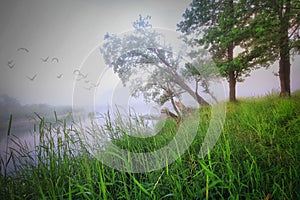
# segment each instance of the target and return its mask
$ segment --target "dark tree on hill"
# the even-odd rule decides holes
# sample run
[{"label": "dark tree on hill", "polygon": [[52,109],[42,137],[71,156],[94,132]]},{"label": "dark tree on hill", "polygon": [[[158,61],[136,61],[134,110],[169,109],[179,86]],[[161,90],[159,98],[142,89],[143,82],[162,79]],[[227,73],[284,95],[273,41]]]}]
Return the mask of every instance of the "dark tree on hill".
[{"label": "dark tree on hill", "polygon": [[178,30],[185,34],[186,38],[191,38],[186,40],[192,47],[196,45],[201,46],[203,45],[211,52],[221,74],[228,79],[229,85],[229,97],[230,101],[236,101],[236,83],[243,80],[243,76],[247,76],[253,66],[248,64],[242,56],[246,53],[241,51],[238,56],[234,57],[234,49],[239,46],[242,42],[248,38],[250,29],[247,25],[247,22],[251,16],[251,11],[246,9],[247,7],[251,7],[251,2],[244,0],[240,1],[228,0],[221,1],[211,0],[193,0],[189,7],[183,15],[184,20],[178,24]]},{"label": "dark tree on hill", "polygon": [[252,8],[253,16],[249,22],[252,32],[252,39],[245,42],[244,47],[249,53],[250,60],[252,60],[256,63],[269,65],[279,59],[279,75],[281,91],[280,92],[280,96],[291,96],[290,83],[290,74],[291,62],[290,64],[291,53],[298,53],[300,49],[300,34],[299,30],[300,22],[300,0],[276,0],[272,1],[256,0],[252,0]]}]

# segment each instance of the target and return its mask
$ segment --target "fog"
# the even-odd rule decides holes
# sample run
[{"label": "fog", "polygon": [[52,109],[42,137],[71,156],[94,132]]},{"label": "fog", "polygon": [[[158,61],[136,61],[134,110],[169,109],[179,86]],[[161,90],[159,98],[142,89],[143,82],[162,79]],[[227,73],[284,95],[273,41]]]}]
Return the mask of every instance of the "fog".
[{"label": "fog", "polygon": [[[50,110],[60,110],[64,106],[69,108],[73,106],[86,106],[90,109],[100,112],[105,111],[108,105],[120,104],[133,107],[139,112],[158,112],[155,104],[145,104],[142,98],[133,99],[130,95],[127,88],[123,87],[117,75],[105,65],[99,48],[103,42],[105,33],[122,34],[132,30],[132,22],[137,19],[140,14],[144,16],[148,15],[152,16],[151,22],[154,27],[167,31],[176,35],[176,25],[182,18],[182,14],[189,5],[190,1],[173,0],[155,1],[148,1],[132,0],[124,2],[119,0],[115,1],[93,0],[81,1],[77,0],[61,0],[45,1],[32,0],[24,1],[13,0],[9,1],[1,1],[0,12],[0,94],[15,99],[22,107],[32,108],[28,105],[48,105]],[[237,84],[237,97],[254,96],[264,95],[279,90],[279,78],[273,75],[278,71],[278,62],[268,69],[261,69],[253,71],[250,77],[246,78],[245,81]],[[291,78],[291,86],[292,92],[300,88],[300,56],[295,56],[292,61]],[[228,83],[223,79],[225,94],[228,94]],[[14,109],[10,109],[3,113],[11,114]]]},{"label": "fog", "polygon": [[[0,154],[7,150],[7,145],[14,145],[6,138],[17,136],[21,141],[34,142],[33,136],[34,128],[38,126],[40,117],[45,117],[46,122],[54,122],[57,118],[64,118],[75,112],[88,114],[92,111],[98,114],[104,113],[108,110],[126,112],[130,110],[138,114],[147,115],[160,115],[161,107],[153,103],[146,103],[142,97],[132,98],[128,88],[124,88],[118,76],[114,74],[112,69],[105,65],[99,49],[103,42],[106,33],[122,35],[132,31],[132,22],[142,16],[150,15],[153,27],[168,33],[167,40],[180,34],[176,31],[176,24],[182,20],[182,14],[189,5],[190,1],[174,0],[155,1],[151,0],[131,0],[127,1],[117,0],[112,1],[106,0],[28,0],[24,1],[16,0],[0,1],[0,129]],[[252,72],[250,77],[246,78],[244,82],[237,83],[237,98],[252,96],[259,96],[280,90],[279,78],[273,74],[278,72],[278,62],[266,69],[262,68]],[[291,87],[292,91],[300,89],[300,56],[295,56],[292,61],[291,76]],[[212,86],[220,99],[227,99],[228,89],[228,82],[224,79]],[[184,103],[192,106],[192,101],[189,96],[184,96]],[[10,117],[12,115],[12,123],[9,131]]]}]

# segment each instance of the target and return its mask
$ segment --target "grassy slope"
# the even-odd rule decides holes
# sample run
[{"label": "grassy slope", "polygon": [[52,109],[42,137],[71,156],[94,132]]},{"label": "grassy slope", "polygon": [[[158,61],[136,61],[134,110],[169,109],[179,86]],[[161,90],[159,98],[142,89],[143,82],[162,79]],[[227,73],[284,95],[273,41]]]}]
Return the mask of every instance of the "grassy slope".
[{"label": "grassy slope", "polygon": [[[156,171],[140,174],[120,172],[105,166],[85,152],[83,146],[81,152],[75,155],[70,150],[72,145],[81,146],[80,142],[60,142],[60,154],[54,151],[50,141],[45,141],[44,146],[38,151],[39,165],[35,167],[30,160],[23,161],[23,165],[19,167],[15,177],[8,175],[0,177],[0,194],[6,199],[38,199],[42,198],[97,199],[263,199],[270,195],[275,199],[300,199],[300,91],[290,99],[280,99],[274,96],[259,98],[242,99],[236,104],[227,103],[227,114],[223,132],[216,146],[204,159],[197,156],[209,121],[201,119],[197,137],[189,149],[175,162],[164,168]],[[126,137],[114,142],[123,148],[142,152],[159,148],[174,137],[167,130],[173,127],[173,123],[169,122],[159,135],[148,140],[138,140],[133,137]],[[69,135],[73,130],[64,130],[60,127],[61,134]],[[18,152],[26,155],[26,150]],[[40,132],[41,137],[46,133]],[[17,159],[15,154],[12,160]],[[6,162],[1,165],[2,169]],[[201,112],[208,112],[207,109]]]}]

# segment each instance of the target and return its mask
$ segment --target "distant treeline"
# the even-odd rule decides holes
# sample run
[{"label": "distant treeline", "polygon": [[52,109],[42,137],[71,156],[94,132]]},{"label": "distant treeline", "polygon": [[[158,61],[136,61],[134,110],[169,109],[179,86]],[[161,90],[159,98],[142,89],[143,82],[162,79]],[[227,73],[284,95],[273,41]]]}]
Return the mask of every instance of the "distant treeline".
[{"label": "distant treeline", "polygon": [[37,116],[35,113],[43,117],[54,117],[54,111],[59,115],[64,115],[72,112],[72,107],[70,106],[55,106],[44,104],[32,104],[22,105],[17,99],[7,95],[1,95],[0,98],[0,122],[7,121],[12,113],[14,119],[29,119]]}]

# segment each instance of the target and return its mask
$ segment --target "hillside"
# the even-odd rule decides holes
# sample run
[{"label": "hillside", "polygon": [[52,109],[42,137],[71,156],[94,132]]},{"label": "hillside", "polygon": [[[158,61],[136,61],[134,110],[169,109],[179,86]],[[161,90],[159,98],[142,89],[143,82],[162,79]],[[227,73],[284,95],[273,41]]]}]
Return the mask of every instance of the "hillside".
[{"label": "hillside", "polygon": [[[261,97],[242,99],[237,103],[227,103],[227,109],[226,118],[222,133],[217,143],[207,156],[200,158],[198,154],[210,120],[201,119],[195,140],[185,153],[174,162],[161,169],[145,173],[122,172],[104,165],[88,153],[85,146],[71,138],[64,142],[59,140],[57,149],[53,148],[55,137],[46,138],[46,133],[40,133],[44,138],[42,142],[42,148],[38,148],[37,155],[39,165],[34,165],[30,160],[29,152],[27,152],[27,161],[17,156],[26,154],[26,149],[13,154],[12,160],[22,160],[22,165],[16,168],[15,174],[3,174],[0,178],[0,194],[7,199],[21,198],[26,199],[38,199],[42,198],[51,199],[139,199],[300,199],[300,91],[293,93],[292,98],[278,98],[278,94]],[[122,135],[113,142],[118,146],[131,151],[142,152],[160,148],[172,140],[176,133],[175,124],[171,121],[167,121],[157,136],[145,140]],[[70,135],[73,131],[61,128],[52,131],[58,134],[57,130],[61,134]],[[122,127],[113,127],[108,123],[102,128],[113,131],[122,129]],[[204,108],[199,113],[209,115],[210,110]],[[78,153],[72,152],[73,145],[77,146]],[[5,169],[5,163],[2,157],[1,168]],[[90,130],[98,133],[99,129],[95,128]],[[74,132],[80,135],[80,130]]]}]

